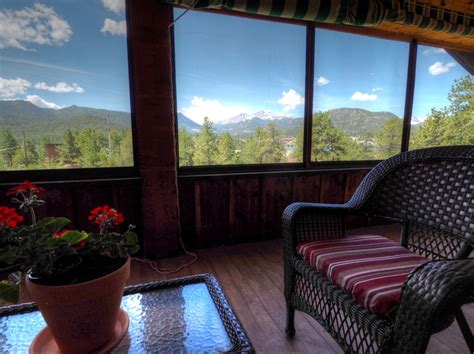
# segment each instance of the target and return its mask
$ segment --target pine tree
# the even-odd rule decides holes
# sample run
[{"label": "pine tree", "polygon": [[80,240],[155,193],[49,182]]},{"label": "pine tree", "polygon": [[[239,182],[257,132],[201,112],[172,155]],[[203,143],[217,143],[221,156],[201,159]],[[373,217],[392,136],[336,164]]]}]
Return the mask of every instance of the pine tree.
[{"label": "pine tree", "polygon": [[276,124],[272,122],[266,126],[264,130],[265,136],[264,145],[263,150],[265,155],[264,158],[264,162],[269,163],[279,163],[284,162],[285,152],[285,148],[283,140],[283,134],[276,125]]},{"label": "pine tree", "polygon": [[292,155],[293,159],[297,162],[303,162],[303,158],[304,140],[304,129],[301,129],[299,133],[296,135],[294,149],[292,153]]},{"label": "pine tree", "polygon": [[385,159],[394,155],[400,152],[401,148],[402,133],[403,125],[403,121],[398,118],[392,118],[382,125],[382,127],[377,131],[375,136],[376,154],[376,158],[381,159]]},{"label": "pine tree", "polygon": [[78,136],[78,142],[80,153],[79,160],[81,167],[101,167],[107,159],[107,154],[105,153],[105,149],[107,144],[107,140],[105,135],[96,130],[92,128],[85,128]]},{"label": "pine tree", "polygon": [[13,135],[9,130],[0,131],[0,152],[7,167],[13,167],[14,158],[18,145],[17,141]]},{"label": "pine tree", "polygon": [[218,149],[216,161],[218,165],[235,164],[239,163],[238,158],[236,151],[236,143],[231,134],[227,132],[223,134],[218,138]]},{"label": "pine tree", "polygon": [[52,161],[47,161],[48,157],[47,145],[52,143],[49,137],[42,137],[38,145],[37,150],[38,154],[38,158],[41,163],[49,163]]},{"label": "pine tree", "polygon": [[360,143],[358,144],[360,149],[361,157],[361,159],[368,160],[373,159],[374,157],[374,142],[375,136],[373,132],[367,131],[362,134],[359,139]]},{"label": "pine tree", "polygon": [[448,112],[446,109],[442,110],[438,110],[433,108],[427,118],[421,126],[417,127],[417,130],[412,134],[412,138],[410,144],[410,149],[438,146],[443,144],[443,138],[445,127],[444,121],[448,116]]},{"label": "pine tree", "polygon": [[448,93],[448,98],[450,102],[450,108],[451,113],[455,114],[461,111],[469,109],[474,107],[474,76],[467,75],[454,81],[449,94]]},{"label": "pine tree", "polygon": [[196,136],[195,144],[194,165],[213,165],[216,163],[217,151],[217,135],[212,131],[213,126],[212,122],[205,116],[204,122],[197,137]]},{"label": "pine tree", "polygon": [[349,147],[352,143],[352,139],[343,132],[335,127],[334,126],[329,116],[328,112],[321,112],[313,114],[312,149],[311,147],[312,154],[312,161],[329,161],[346,160],[350,158],[348,154]]},{"label": "pine tree", "polygon": [[124,166],[124,160],[127,156],[122,155],[122,145],[124,141],[126,135],[126,131],[113,131],[108,133],[109,137],[108,141],[107,152],[107,161],[106,163],[107,167],[119,167]]},{"label": "pine tree", "polygon": [[265,143],[266,135],[264,129],[260,127],[255,129],[255,133],[245,138],[243,144],[241,157],[243,163],[248,164],[263,164],[265,161]]},{"label": "pine tree", "polygon": [[450,101],[450,106],[439,109],[433,108],[425,121],[413,130],[410,145],[411,149],[445,145],[451,145],[474,144],[474,78],[468,75],[455,81],[452,86],[448,97]]},{"label": "pine tree", "polygon": [[63,163],[69,164],[73,164],[77,163],[80,153],[76,139],[76,138],[69,128],[64,134],[62,139],[62,143],[59,149],[59,156]]},{"label": "pine tree", "polygon": [[37,165],[39,162],[39,156],[35,146],[31,140],[25,140],[23,146],[17,149],[14,158],[13,156],[14,164],[20,167],[29,167],[33,165]]},{"label": "pine tree", "polygon": [[124,137],[123,141],[120,148],[123,164],[123,166],[132,166],[134,165],[133,144],[133,139],[131,131],[127,131],[127,132]]},{"label": "pine tree", "polygon": [[194,162],[193,158],[195,147],[194,139],[192,135],[188,133],[186,129],[182,128],[183,129],[179,129],[178,135],[179,155],[179,166],[192,166]]},{"label": "pine tree", "polygon": [[280,163],[285,161],[285,147],[283,139],[283,135],[276,125],[274,123],[270,123],[264,128],[256,128],[255,133],[247,137],[246,138],[243,144],[241,158],[243,163],[251,164],[258,163],[256,164],[271,163]]}]

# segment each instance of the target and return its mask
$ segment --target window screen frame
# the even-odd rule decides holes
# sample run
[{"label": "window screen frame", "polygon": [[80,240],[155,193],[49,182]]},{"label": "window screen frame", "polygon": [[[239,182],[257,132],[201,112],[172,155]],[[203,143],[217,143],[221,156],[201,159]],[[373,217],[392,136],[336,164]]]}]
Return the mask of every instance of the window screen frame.
[{"label": "window screen frame", "polygon": [[138,144],[136,130],[135,107],[135,93],[133,84],[134,80],[132,46],[130,32],[130,7],[129,0],[125,0],[125,10],[124,12],[126,24],[126,47],[127,67],[126,75],[128,76],[129,86],[130,113],[132,138],[133,158],[133,166],[115,167],[80,168],[36,169],[14,170],[0,171],[0,183],[3,184],[15,183],[21,180],[28,180],[42,182],[48,182],[67,181],[71,182],[78,181],[115,180],[135,178],[139,176],[138,163],[139,163],[138,154]]},{"label": "window screen frame", "polygon": [[[303,161],[295,163],[255,164],[240,164],[197,166],[179,166],[179,150],[178,123],[175,57],[175,39],[173,25],[170,29],[173,70],[172,74],[173,84],[176,151],[177,160],[176,165],[179,176],[205,176],[235,174],[247,174],[267,172],[272,173],[298,171],[315,171],[365,169],[371,168],[383,160],[319,161],[311,161],[313,102],[314,83],[315,56],[315,34],[317,29],[322,29],[361,35],[387,40],[401,41],[409,44],[408,55],[408,61],[404,108],[402,137],[400,152],[408,151],[415,82],[417,51],[418,41],[414,38],[380,32],[370,28],[364,28],[342,25],[316,23],[308,21],[278,18],[244,13],[237,13],[226,10],[201,9],[189,11],[212,13],[216,15],[240,17],[261,21],[268,21],[306,26],[305,91],[303,157]],[[183,7],[175,5],[169,5],[174,8],[183,9]]]}]

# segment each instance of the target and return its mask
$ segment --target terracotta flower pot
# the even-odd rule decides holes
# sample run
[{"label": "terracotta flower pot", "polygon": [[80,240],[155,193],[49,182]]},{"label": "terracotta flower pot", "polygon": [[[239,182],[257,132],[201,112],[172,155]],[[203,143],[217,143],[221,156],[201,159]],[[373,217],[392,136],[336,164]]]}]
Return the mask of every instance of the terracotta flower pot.
[{"label": "terracotta flower pot", "polygon": [[125,284],[130,275],[130,257],[125,264],[115,271],[97,279],[73,285],[43,285],[35,283],[26,278],[26,286],[32,298],[37,304],[58,346],[63,353],[86,353],[98,348],[104,344],[113,336]]}]

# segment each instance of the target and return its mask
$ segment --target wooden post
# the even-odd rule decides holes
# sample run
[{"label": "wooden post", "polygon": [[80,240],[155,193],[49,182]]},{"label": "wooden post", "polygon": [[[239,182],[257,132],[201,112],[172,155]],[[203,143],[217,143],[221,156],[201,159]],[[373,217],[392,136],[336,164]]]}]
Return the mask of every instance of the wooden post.
[{"label": "wooden post", "polygon": [[180,227],[177,182],[177,170],[173,87],[171,34],[168,26],[172,17],[172,8],[155,0],[132,1],[128,0],[128,26],[132,95],[132,105],[135,115],[135,144],[136,160],[142,184],[142,193],[143,231],[145,255],[151,259],[179,252],[179,239]]}]

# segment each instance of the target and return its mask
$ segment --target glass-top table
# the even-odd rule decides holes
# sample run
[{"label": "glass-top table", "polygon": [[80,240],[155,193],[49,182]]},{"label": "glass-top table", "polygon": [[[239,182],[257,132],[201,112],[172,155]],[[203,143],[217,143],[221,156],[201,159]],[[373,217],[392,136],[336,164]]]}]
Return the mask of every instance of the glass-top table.
[{"label": "glass-top table", "polygon": [[[128,332],[120,344],[114,349],[113,353],[157,353],[238,352],[253,353],[252,345],[229,304],[218,282],[212,275],[205,274],[171,280],[147,283],[126,288],[121,307],[129,314],[130,324]],[[7,354],[28,353],[29,345],[41,329],[45,327],[45,322],[34,303],[0,308],[0,353]]]}]

